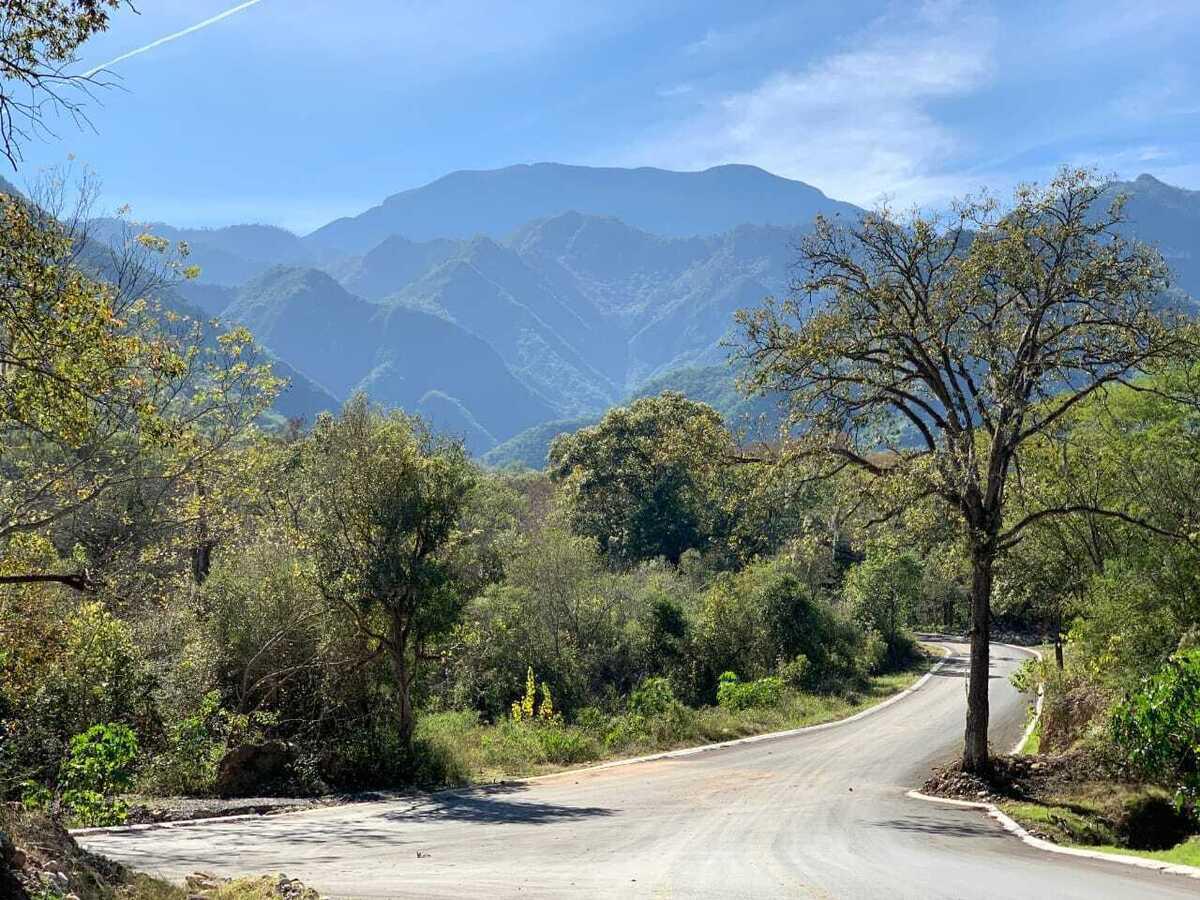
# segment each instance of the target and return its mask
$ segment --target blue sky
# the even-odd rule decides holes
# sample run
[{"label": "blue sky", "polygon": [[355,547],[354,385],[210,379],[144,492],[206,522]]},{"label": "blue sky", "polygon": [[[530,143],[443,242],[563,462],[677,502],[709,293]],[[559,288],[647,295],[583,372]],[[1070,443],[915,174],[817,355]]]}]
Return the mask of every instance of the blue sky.
[{"label": "blue sky", "polygon": [[[886,195],[897,202],[934,205],[981,186],[1003,191],[1019,180],[1045,178],[1060,162],[1087,163],[1129,178],[1146,170],[1176,185],[1200,189],[1200,1],[1067,0],[1063,2],[761,2],[757,0],[523,0],[519,2],[372,0],[263,0],[205,29],[118,63],[121,89],[104,91],[89,112],[95,132],[57,123],[58,138],[28,145],[18,182],[73,155],[102,178],[106,206],[131,205],[137,218],[191,226],[263,221],[305,231],[454,170],[541,161],[695,169],[726,162],[750,163],[815,185],[831,196],[867,205]],[[124,13],[81,54],[81,71],[231,8],[238,0],[141,0],[139,15]]]}]

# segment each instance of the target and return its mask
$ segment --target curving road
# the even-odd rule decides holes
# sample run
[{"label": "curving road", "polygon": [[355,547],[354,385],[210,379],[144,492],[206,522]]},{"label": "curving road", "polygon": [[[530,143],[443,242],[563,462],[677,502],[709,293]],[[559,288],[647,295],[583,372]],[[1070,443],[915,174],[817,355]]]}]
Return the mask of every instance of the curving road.
[{"label": "curving road", "polygon": [[[330,895],[349,897],[652,897],[989,898],[993,897],[1122,898],[1198,897],[1196,881],[1112,863],[1053,855],[1028,847],[977,810],[950,808],[910,799],[904,793],[922,782],[931,766],[952,759],[959,747],[964,718],[964,646],[948,644],[955,657],[918,690],[877,713],[831,728],[678,757],[560,775],[519,784],[442,793],[409,800],[354,805],[258,819],[88,835],[80,840],[87,848],[173,879],[198,870],[227,874],[283,871]],[[1021,736],[1025,704],[1006,677],[1024,656],[996,645],[991,686],[994,746],[1008,748]]]}]

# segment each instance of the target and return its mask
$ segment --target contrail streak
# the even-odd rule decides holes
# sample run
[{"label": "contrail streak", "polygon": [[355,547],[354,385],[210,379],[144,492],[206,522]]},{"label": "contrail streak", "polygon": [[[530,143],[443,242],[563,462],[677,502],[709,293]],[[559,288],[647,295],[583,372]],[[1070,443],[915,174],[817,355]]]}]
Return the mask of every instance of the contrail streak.
[{"label": "contrail streak", "polygon": [[263,1],[261,0],[248,0],[203,21],[182,30],[158,39],[146,45],[125,53],[99,66],[95,67],[84,73],[84,78],[89,78],[114,65],[124,61],[208,27],[222,20],[238,13]]}]

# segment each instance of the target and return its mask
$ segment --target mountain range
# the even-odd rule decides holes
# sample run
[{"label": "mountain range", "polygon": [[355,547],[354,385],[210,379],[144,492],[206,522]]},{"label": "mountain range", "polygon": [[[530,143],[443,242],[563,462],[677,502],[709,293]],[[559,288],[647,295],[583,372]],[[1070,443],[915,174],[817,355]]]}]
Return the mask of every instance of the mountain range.
[{"label": "mountain range", "polygon": [[[725,350],[734,311],[787,291],[798,242],[816,215],[856,218],[861,209],[827,197],[814,187],[747,166],[724,166],[693,173],[540,164],[452,174],[420,188],[395,195],[357,217],[336,220],[304,237],[273,227],[252,224],[202,230],[150,225],[155,234],[188,242],[203,276],[180,289],[187,301],[208,315],[245,324],[290,372],[293,385],[279,406],[286,414],[309,418],[361,389],[379,403],[401,407],[460,437],[489,463],[540,465],[552,436],[594,421],[608,407],[645,392],[671,387],[712,403],[733,421],[769,414],[769,402],[749,404],[735,393]],[[1128,196],[1129,231],[1159,248],[1172,267],[1178,290],[1200,297],[1200,192],[1182,190],[1145,175],[1110,187]]]}]

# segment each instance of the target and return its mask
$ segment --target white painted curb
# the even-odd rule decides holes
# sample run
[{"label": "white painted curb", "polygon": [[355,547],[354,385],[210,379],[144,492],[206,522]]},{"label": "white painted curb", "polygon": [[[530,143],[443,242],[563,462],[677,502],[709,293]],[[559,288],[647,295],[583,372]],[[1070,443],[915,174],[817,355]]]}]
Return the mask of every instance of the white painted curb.
[{"label": "white painted curb", "polygon": [[[969,801],[930,796],[914,790],[906,793],[909,798],[935,803],[984,810],[1005,829],[1018,837],[1026,844],[1042,851],[1128,865],[1174,875],[1200,879],[1200,867],[1169,863],[1147,858],[1108,853],[1061,845],[1033,836],[1018,823],[991,802]],[[1021,738],[1010,752],[1013,756],[1019,753],[1033,732],[1041,716],[1044,697],[1044,685],[1039,685],[1035,713]],[[1040,661],[1043,657],[1039,650],[1014,645],[1004,644],[1003,646],[1033,654]]]},{"label": "white painted curb", "polygon": [[1170,874],[1200,879],[1200,867],[1169,863],[1153,859],[1108,853],[1061,845],[1035,837],[992,803],[960,800],[926,795],[914,790],[907,793],[908,797],[929,802],[984,810],[1001,824],[1003,828],[1019,837],[1025,844],[1047,852],[1134,866]]},{"label": "white painted curb", "polygon": [[[1034,714],[1021,738],[1010,752],[1010,755],[1019,755],[1033,733],[1040,720],[1044,699],[1044,683],[1039,683]],[[1040,663],[1043,659],[1043,655],[1039,650],[1010,644],[1000,644],[1008,648],[1031,653]]]},{"label": "white painted curb", "polygon": [[[531,777],[507,779],[502,783],[529,783],[577,775],[585,773],[665,759],[678,758],[740,745],[785,738],[816,731],[839,727],[862,719],[896,703],[920,689],[953,655],[947,648],[939,647],[944,657],[914,684],[892,696],[851,716],[819,724],[784,731],[768,733],[641,756],[614,760],[585,767],[573,768]],[[74,837],[95,834],[112,834],[160,829],[201,826],[212,823],[257,820],[312,812],[339,806],[335,804],[277,813],[234,815],[132,825],[75,829],[69,831]],[[465,788],[451,788],[432,792],[433,796],[444,793],[452,793]],[[419,799],[430,794],[398,797],[394,799]],[[468,785],[466,789],[487,785]]]}]

